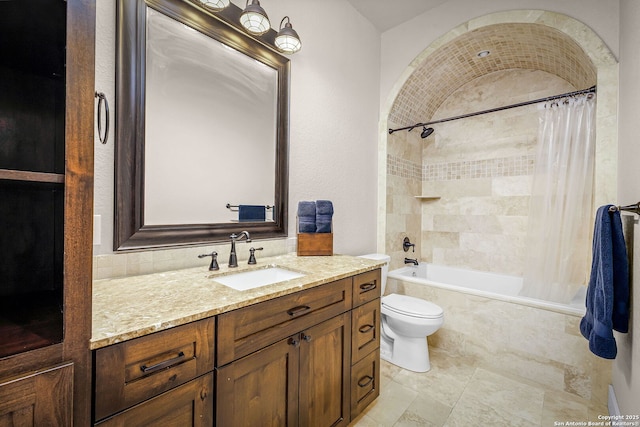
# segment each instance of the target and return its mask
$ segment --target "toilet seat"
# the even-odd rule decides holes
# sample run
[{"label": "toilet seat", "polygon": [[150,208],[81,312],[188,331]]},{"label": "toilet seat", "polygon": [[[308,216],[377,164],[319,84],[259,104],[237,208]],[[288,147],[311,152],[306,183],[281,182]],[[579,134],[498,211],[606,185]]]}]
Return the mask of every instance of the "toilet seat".
[{"label": "toilet seat", "polygon": [[391,311],[399,314],[418,318],[431,319],[439,318],[443,317],[443,309],[437,305],[428,301],[422,299],[404,295],[395,294],[391,294],[382,298],[381,302],[384,307]]}]

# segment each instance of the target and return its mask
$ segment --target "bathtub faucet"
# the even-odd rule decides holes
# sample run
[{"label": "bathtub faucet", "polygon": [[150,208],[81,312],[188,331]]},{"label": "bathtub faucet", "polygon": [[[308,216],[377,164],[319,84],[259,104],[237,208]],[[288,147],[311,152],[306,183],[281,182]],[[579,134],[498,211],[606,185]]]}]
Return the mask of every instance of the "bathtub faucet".
[{"label": "bathtub faucet", "polygon": [[415,259],[405,258],[404,261],[405,264],[414,264],[412,265],[418,266],[419,264],[417,259]]}]

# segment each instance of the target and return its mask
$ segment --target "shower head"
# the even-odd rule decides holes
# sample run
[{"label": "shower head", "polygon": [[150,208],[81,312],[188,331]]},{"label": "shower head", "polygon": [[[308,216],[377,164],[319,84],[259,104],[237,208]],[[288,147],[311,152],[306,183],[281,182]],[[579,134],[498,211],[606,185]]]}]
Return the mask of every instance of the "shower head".
[{"label": "shower head", "polygon": [[423,126],[423,130],[421,134],[421,138],[426,138],[431,135],[434,131],[434,129],[430,127],[428,128],[425,126]]}]

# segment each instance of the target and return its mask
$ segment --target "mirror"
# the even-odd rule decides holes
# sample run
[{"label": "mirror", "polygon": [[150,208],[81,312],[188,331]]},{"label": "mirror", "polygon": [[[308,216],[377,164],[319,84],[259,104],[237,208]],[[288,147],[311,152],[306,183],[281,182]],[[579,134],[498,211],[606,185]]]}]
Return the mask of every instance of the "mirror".
[{"label": "mirror", "polygon": [[[274,29],[256,40],[237,28],[240,9],[232,4],[220,13],[209,12],[195,4],[179,0],[118,0],[116,79],[116,130],[114,251],[227,241],[231,233],[246,229],[255,238],[287,237],[289,60],[265,46],[275,37]],[[267,205],[265,220],[238,221],[237,205]]]}]

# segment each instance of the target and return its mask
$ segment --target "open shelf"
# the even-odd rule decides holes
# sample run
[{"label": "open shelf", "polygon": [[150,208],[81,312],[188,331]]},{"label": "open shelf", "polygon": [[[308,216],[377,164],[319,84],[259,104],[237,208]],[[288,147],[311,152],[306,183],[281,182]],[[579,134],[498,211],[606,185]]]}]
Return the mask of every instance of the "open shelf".
[{"label": "open shelf", "polygon": [[50,173],[26,171],[4,169],[0,169],[0,180],[31,182],[51,183],[64,184],[65,178],[64,174]]},{"label": "open shelf", "polygon": [[28,351],[61,342],[63,337],[62,297],[60,292],[50,291],[41,292],[10,296],[2,296],[0,304],[0,358]]}]

